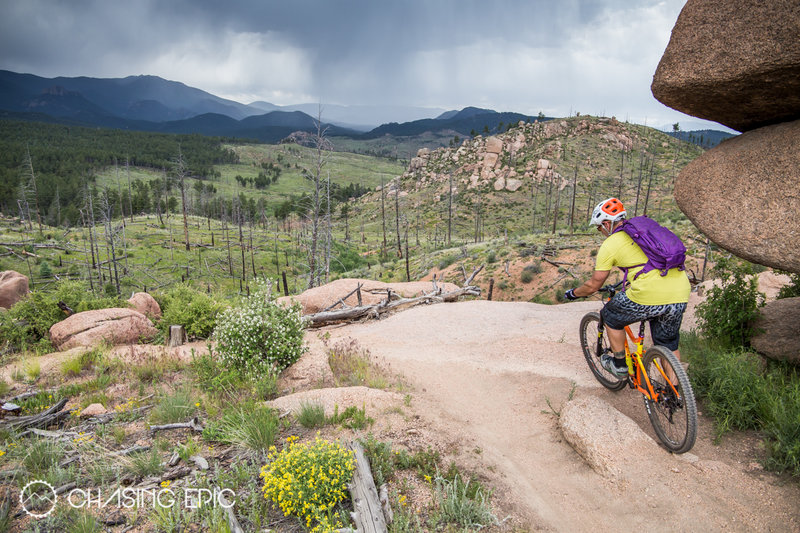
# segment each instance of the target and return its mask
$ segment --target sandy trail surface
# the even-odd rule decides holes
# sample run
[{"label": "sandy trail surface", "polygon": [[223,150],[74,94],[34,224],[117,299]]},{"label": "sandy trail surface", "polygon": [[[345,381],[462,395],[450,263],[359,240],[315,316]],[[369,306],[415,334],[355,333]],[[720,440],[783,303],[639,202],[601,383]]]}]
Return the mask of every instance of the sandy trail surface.
[{"label": "sandy trail surface", "polygon": [[571,399],[600,398],[634,421],[642,431],[655,440],[640,394],[627,389],[617,393],[605,390],[594,379],[582,357],[577,334],[581,316],[600,307],[597,300],[550,306],[513,302],[468,301],[459,303],[416,307],[381,320],[329,329],[332,341],[352,338],[407,379],[413,388],[413,409],[450,447],[451,456],[479,472],[495,489],[495,499],[523,530],[576,531],[589,527],[600,531],[635,529],[645,531],[800,531],[800,486],[764,472],[754,458],[760,443],[755,435],[728,436],[715,445],[712,421],[701,415],[698,441],[691,453],[676,457],[654,444],[621,451],[614,474],[597,473],[563,439],[556,413]]}]

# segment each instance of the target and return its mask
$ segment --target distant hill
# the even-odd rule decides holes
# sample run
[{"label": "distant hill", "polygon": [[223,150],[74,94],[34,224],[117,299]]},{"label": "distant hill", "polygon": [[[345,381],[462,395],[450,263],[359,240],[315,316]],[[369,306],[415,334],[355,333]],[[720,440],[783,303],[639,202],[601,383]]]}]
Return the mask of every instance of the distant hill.
[{"label": "distant hill", "polygon": [[526,122],[532,122],[538,118],[511,112],[499,112],[471,107],[467,107],[457,112],[447,112],[434,119],[424,119],[400,124],[396,123],[390,123],[382,125],[360,136],[364,139],[372,139],[388,135],[399,137],[420,135],[431,132],[451,131],[464,136],[470,136],[473,132],[479,134],[489,132],[495,132],[503,126],[514,125],[521,121]]},{"label": "distant hill", "polygon": [[727,139],[736,136],[736,134],[716,130],[705,129],[701,130],[670,132],[665,132],[671,136],[695,144],[704,148],[710,148],[715,146]]},{"label": "distant hill", "polygon": [[102,114],[127,119],[159,122],[183,119],[206,113],[220,113],[239,119],[254,114],[253,110],[238,102],[221,98],[179,82],[165,80],[155,76],[131,76],[124,78],[57,77],[49,78],[0,70],[0,108],[11,111],[28,112],[44,112],[36,105],[40,95],[48,93],[57,87],[67,92],[80,94],[84,100],[103,110]]}]

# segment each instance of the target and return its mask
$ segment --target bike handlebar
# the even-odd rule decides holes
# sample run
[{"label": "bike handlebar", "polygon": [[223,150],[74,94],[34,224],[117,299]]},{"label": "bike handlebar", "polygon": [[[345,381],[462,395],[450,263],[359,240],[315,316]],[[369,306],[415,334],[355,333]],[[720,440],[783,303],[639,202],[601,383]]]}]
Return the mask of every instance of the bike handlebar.
[{"label": "bike handlebar", "polygon": [[599,289],[599,292],[607,293],[613,293],[617,291],[623,286],[624,280],[612,285],[608,285],[604,286]]}]

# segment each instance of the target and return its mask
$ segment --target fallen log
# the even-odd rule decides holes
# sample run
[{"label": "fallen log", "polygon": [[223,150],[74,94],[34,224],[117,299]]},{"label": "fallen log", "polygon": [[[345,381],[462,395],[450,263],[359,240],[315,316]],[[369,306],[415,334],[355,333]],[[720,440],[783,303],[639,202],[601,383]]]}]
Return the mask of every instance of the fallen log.
[{"label": "fallen log", "polygon": [[59,422],[70,415],[68,411],[61,411],[69,399],[64,398],[48,409],[35,415],[24,416],[16,417],[12,419],[6,418],[0,420],[0,428],[7,428],[17,430],[32,428],[45,428],[54,423]]},{"label": "fallen log", "polygon": [[449,302],[454,302],[461,296],[469,295],[480,296],[480,288],[476,286],[469,286],[445,293],[441,293],[440,290],[434,293],[412,298],[401,298],[395,293],[390,293],[389,299],[384,300],[377,304],[322,312],[303,316],[302,318],[308,327],[317,327],[331,323],[354,320],[366,317],[378,318],[383,314],[401,307],[422,304]]},{"label": "fallen log", "polygon": [[180,423],[176,423],[160,425],[152,425],[148,428],[154,432],[159,430],[182,429],[191,429],[195,431],[201,432],[203,431],[203,427],[198,418],[194,417],[188,422]]},{"label": "fallen log", "polygon": [[351,516],[359,533],[386,533],[387,527],[381,503],[371,472],[368,460],[361,445],[357,442],[352,442],[347,446],[353,451],[356,462],[356,468],[349,489],[354,509]]},{"label": "fallen log", "polygon": [[237,518],[233,509],[233,503],[230,503],[227,499],[224,492],[221,491],[218,497],[220,505],[224,508],[229,529],[231,533],[245,533]]}]

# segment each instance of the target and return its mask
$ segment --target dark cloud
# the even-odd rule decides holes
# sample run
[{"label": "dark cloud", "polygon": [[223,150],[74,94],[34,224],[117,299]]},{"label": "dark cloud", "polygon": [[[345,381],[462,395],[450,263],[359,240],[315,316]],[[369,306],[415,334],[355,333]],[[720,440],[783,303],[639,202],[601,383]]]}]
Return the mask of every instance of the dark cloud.
[{"label": "dark cloud", "polygon": [[397,0],[389,2],[370,0],[243,0],[224,2],[209,0],[24,0],[0,0],[0,68],[46,76],[74,76],[117,77],[135,74],[152,74],[184,82],[220,95],[246,101],[260,99],[285,104],[319,100],[341,104],[394,104],[454,108],[469,105],[484,105],[503,110],[566,114],[569,108],[640,116],[665,112],[649,93],[649,82],[683,0],[496,0]]}]

